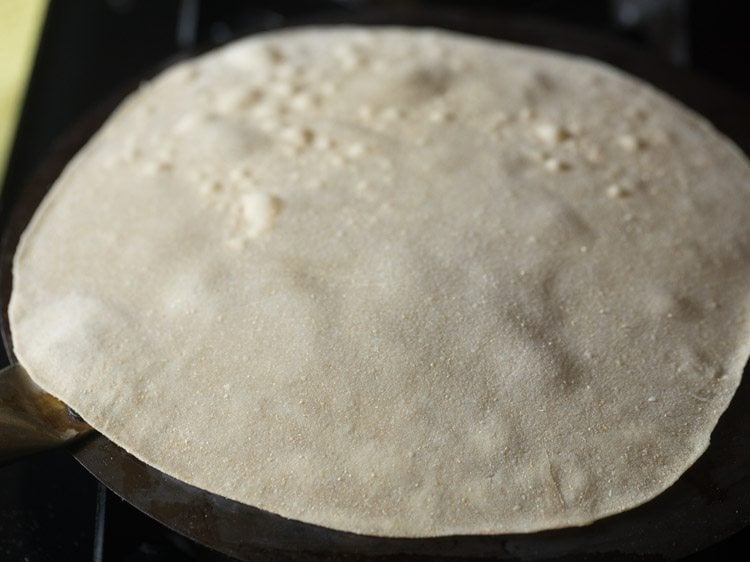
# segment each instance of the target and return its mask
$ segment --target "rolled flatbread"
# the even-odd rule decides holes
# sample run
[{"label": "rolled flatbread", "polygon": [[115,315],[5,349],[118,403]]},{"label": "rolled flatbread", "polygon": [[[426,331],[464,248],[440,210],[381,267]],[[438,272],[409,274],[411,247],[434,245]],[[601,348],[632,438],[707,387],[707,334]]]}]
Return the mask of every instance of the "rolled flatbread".
[{"label": "rolled flatbread", "polygon": [[259,34],[169,69],[130,97],[64,171],[29,224],[15,256],[10,316],[15,353],[37,383],[66,402],[99,431],[145,462],[192,485],[291,518],[355,533],[406,537],[527,532],[584,524],[640,505],[669,487],[706,449],[712,429],[737,388],[750,348],[750,165],[738,149],[700,117],[643,83],[597,61],[436,30],[330,27]]}]

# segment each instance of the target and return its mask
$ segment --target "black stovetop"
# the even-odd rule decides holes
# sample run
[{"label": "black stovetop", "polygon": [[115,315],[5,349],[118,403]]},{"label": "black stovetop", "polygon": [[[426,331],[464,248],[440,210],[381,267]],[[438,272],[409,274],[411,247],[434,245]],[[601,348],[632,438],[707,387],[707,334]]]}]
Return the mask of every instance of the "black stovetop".
[{"label": "black stovetop", "polygon": [[[13,200],[55,139],[91,107],[165,60],[193,47],[228,41],[242,30],[276,27],[291,18],[333,10],[340,18],[369,6],[423,7],[429,4],[456,5],[450,2],[403,1],[375,2],[365,0],[254,2],[235,0],[82,0],[67,2],[52,0],[3,189],[0,222],[4,225]],[[0,468],[0,561],[18,562],[134,562],[149,561],[230,560],[173,533],[107,491],[65,451],[55,451]],[[543,1],[517,1],[497,2],[460,2],[461,9],[476,6],[506,14],[520,14],[575,25],[639,44],[654,56],[711,76],[743,94],[750,97],[750,74],[746,71],[750,53],[743,2],[723,3],[682,0],[613,0],[597,2]],[[750,529],[690,558],[733,560],[750,545]],[[0,362],[8,363],[1,351]]]}]

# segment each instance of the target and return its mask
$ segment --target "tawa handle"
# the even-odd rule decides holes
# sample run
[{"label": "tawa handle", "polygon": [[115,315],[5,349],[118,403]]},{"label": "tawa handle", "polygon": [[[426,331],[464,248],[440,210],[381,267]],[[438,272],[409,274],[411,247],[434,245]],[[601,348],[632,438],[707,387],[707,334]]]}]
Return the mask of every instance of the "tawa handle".
[{"label": "tawa handle", "polygon": [[80,419],[67,405],[39,388],[30,378],[24,369],[19,364],[0,369],[0,465],[5,464],[21,457],[57,447],[70,442],[92,431],[91,427]]}]

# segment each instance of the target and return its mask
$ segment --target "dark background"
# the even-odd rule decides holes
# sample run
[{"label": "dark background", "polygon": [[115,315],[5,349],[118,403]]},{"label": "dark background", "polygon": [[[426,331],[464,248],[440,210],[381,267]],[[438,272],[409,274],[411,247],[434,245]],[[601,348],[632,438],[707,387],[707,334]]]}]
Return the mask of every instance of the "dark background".
[{"label": "dark background", "polygon": [[[331,12],[339,19],[373,8],[432,10],[443,8],[458,9],[465,12],[482,11],[522,18],[535,18],[637,45],[646,55],[709,77],[750,101],[750,47],[747,1],[651,0],[559,0],[474,2],[380,1],[344,1],[262,2],[227,0],[51,0],[2,192],[0,223],[5,226],[8,210],[55,140],[90,108],[134,85],[168,59],[226,41],[249,30],[268,29],[315,14]],[[0,560],[31,562],[65,561],[126,562],[173,560],[227,560],[172,534],[106,491],[65,452],[56,451],[0,469]],[[691,559],[747,559],[740,554],[750,545],[750,531],[745,531],[702,553],[696,553]],[[0,361],[7,361],[0,350]]]}]

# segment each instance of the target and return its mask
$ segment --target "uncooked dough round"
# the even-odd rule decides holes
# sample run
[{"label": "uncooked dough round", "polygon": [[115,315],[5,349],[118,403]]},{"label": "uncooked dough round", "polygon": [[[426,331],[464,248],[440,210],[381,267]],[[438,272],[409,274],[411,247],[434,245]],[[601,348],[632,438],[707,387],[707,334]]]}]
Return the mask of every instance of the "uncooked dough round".
[{"label": "uncooked dough round", "polygon": [[699,117],[648,86],[604,65],[575,57],[434,30],[342,27],[305,29],[258,35],[170,69],[132,95],[66,170],[35,215],[16,253],[10,318],[16,354],[38,384],[68,403],[103,434],[158,469],[206,490],[292,518],[357,533],[403,536],[524,532],[582,524],[640,505],[670,486],[706,449],[711,431],[738,386],[750,344],[750,166],[740,151]]}]

